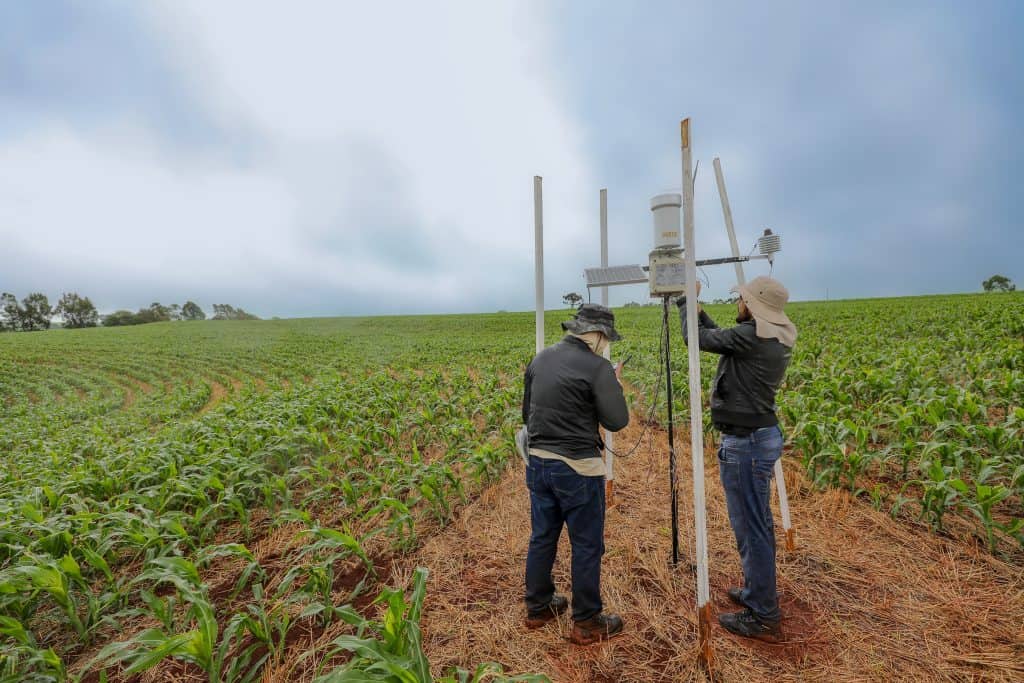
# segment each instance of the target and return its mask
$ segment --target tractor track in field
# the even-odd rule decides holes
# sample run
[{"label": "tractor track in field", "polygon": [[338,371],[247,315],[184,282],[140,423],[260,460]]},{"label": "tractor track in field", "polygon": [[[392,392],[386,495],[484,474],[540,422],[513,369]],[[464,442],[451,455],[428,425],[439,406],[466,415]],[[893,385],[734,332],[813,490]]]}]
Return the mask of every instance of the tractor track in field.
[{"label": "tractor track in field", "polygon": [[[617,460],[617,505],[608,511],[602,588],[607,610],[619,612],[626,621],[625,633],[605,644],[582,648],[568,643],[569,619],[564,617],[535,632],[523,629],[522,578],[529,532],[529,506],[522,465],[517,461],[501,480],[464,508],[454,522],[429,540],[392,577],[392,585],[402,585],[416,564],[431,569],[423,625],[425,648],[437,675],[456,665],[472,669],[480,662],[496,661],[513,673],[544,672],[556,681],[931,680],[1020,680],[1024,655],[1024,574],[969,542],[935,536],[919,526],[895,520],[842,490],[813,491],[797,463],[786,461],[786,476],[798,546],[792,553],[778,547],[779,587],[787,642],[778,646],[740,640],[714,624],[711,638],[717,660],[710,676],[698,662],[693,551],[691,473],[687,434],[677,430],[681,561],[679,569],[670,569],[668,457],[664,430],[652,428],[633,457]],[[711,588],[714,613],[735,609],[723,593],[742,578],[717,473],[714,445],[708,443],[705,452]],[[569,591],[569,547],[564,532],[554,573],[560,592]],[[644,428],[637,416],[619,437],[620,443],[635,444]]]}]

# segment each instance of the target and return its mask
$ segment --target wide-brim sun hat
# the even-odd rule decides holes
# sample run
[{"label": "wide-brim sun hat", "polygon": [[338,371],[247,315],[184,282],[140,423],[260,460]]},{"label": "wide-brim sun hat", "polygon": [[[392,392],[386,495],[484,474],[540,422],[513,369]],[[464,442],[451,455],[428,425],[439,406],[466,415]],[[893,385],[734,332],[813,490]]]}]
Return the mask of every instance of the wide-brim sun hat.
[{"label": "wide-brim sun hat", "polygon": [[561,323],[562,329],[575,334],[583,334],[589,332],[598,331],[602,333],[612,342],[619,341],[621,336],[614,327],[614,315],[609,308],[601,305],[588,303],[581,306],[572,319]]},{"label": "wide-brim sun hat", "polygon": [[754,317],[757,336],[763,338],[775,338],[790,348],[794,345],[797,335],[796,327],[785,313],[783,309],[789,298],[789,292],[779,281],[765,276],[760,276],[743,285],[739,285],[730,290],[739,294]]}]

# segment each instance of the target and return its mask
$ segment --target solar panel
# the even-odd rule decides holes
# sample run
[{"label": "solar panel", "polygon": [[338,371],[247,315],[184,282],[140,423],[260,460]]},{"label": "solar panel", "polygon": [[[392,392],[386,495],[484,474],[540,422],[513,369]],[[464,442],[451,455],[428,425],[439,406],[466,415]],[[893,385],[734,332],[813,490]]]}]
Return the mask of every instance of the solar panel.
[{"label": "solar panel", "polygon": [[588,288],[629,284],[648,283],[648,275],[638,263],[633,265],[587,268],[584,272]]}]

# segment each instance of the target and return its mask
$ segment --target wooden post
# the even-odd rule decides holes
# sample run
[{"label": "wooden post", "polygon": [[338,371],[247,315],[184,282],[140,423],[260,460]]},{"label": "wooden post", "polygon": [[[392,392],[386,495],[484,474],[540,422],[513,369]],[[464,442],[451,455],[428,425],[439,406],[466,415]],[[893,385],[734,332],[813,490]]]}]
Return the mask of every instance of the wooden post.
[{"label": "wooden post", "polygon": [[[776,461],[774,470],[778,494],[780,511],[784,530],[786,551],[793,551],[795,547],[795,532],[792,527],[787,492],[782,465],[781,458]],[[720,159],[716,157],[713,162],[724,218],[733,256],[739,257],[740,253],[735,233],[730,203],[727,194],[723,173],[721,167]],[[736,262],[735,267],[738,284],[742,285],[746,283],[742,263]]]},{"label": "wooden post", "polygon": [[708,668],[712,665],[713,655],[710,637],[711,625],[710,621],[711,615],[704,478],[704,465],[699,336],[697,318],[697,308],[693,176],[689,118],[681,122],[683,216],[686,282],[686,303],[689,373],[691,450],[693,477],[693,494],[696,552],[697,578],[698,645],[701,659]]}]

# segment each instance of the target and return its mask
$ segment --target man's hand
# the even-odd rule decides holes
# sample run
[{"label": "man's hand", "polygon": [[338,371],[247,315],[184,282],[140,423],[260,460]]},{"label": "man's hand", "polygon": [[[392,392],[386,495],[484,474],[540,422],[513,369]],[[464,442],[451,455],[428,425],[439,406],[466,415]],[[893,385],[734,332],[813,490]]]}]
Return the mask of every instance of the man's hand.
[{"label": "man's hand", "polygon": [[[676,305],[680,308],[684,307],[686,303],[687,298],[685,293],[676,299]],[[697,297],[699,298],[700,292],[701,292],[702,284],[698,279],[695,283]],[[697,309],[698,313],[702,312],[702,307],[698,300]]]},{"label": "man's hand", "polygon": [[621,385],[622,377],[622,372],[624,364],[624,361],[620,361],[614,364],[614,373],[616,378]]}]

